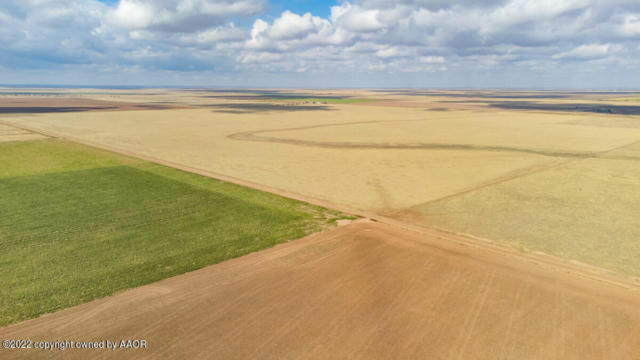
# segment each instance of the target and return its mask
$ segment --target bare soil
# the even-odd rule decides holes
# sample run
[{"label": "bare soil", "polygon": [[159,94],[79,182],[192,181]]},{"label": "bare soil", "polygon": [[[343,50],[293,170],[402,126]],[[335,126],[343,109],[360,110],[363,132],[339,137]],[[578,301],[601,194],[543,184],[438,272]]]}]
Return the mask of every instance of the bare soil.
[{"label": "bare soil", "polygon": [[148,349],[90,350],[1,350],[0,358],[149,358],[232,359],[267,358],[290,359],[348,358],[499,359],[635,359],[640,351],[640,296],[637,291],[566,273],[541,264],[437,239],[379,223],[356,223],[126,292],[1,329],[0,339],[12,339],[92,341],[130,339],[146,339]]}]

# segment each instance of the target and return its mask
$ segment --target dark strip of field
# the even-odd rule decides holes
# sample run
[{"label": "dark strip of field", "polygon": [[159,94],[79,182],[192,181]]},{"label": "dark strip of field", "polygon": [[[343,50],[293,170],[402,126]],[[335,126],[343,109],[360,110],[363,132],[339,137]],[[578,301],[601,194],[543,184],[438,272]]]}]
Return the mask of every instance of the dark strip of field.
[{"label": "dark strip of field", "polygon": [[624,96],[638,94],[638,91],[482,91],[480,90],[476,91],[472,90],[466,91],[454,91],[450,92],[444,91],[422,90],[374,90],[372,91],[383,93],[390,93],[398,95],[458,98],[503,99],[560,99],[579,98],[591,95],[602,95],[607,96],[611,95]]},{"label": "dark strip of field", "polygon": [[326,95],[320,95],[311,93],[297,92],[269,91],[232,90],[193,90],[194,92],[207,93],[213,93],[217,95],[201,95],[202,98],[209,98],[233,100],[296,100],[308,98],[323,100],[339,100],[348,99],[348,96]]},{"label": "dark strip of field", "polygon": [[441,97],[464,98],[487,98],[492,99],[496,98],[513,99],[555,99],[568,98],[572,95],[556,94],[524,94],[502,93],[409,93],[404,93],[404,95],[416,95],[434,97]]},{"label": "dark strip of field", "polygon": [[202,96],[205,97],[217,97],[224,98],[228,96],[234,96],[225,94],[240,94],[235,97],[245,99],[253,97],[263,99],[272,99],[276,98],[283,99],[295,99],[307,97],[333,99],[339,99],[346,98],[345,96],[323,95],[319,95],[311,93],[299,92],[276,91],[272,90],[243,90],[205,89],[196,89],[192,90],[187,90],[191,92],[221,94],[223,95],[216,95]]},{"label": "dark strip of field", "polygon": [[68,112],[100,111],[114,110],[118,107],[0,107],[0,114],[11,114],[34,113],[45,113]]},{"label": "dark strip of field", "polygon": [[546,103],[524,102],[491,102],[489,106],[502,109],[519,110],[536,110],[555,111],[578,112],[587,112],[624,115],[640,115],[640,106],[628,105],[617,105],[590,103],[571,104],[559,103]]},{"label": "dark strip of field", "polygon": [[157,104],[137,103],[109,101],[81,98],[59,97],[52,98],[42,97],[17,97],[15,98],[0,98],[0,114],[48,113],[69,112],[100,111],[139,110],[158,110],[175,108],[175,106]]},{"label": "dark strip of field", "polygon": [[338,213],[292,200],[147,162],[118,155],[58,139],[0,143],[0,270],[0,326],[31,318],[210,265],[318,231],[332,224],[340,217]]}]

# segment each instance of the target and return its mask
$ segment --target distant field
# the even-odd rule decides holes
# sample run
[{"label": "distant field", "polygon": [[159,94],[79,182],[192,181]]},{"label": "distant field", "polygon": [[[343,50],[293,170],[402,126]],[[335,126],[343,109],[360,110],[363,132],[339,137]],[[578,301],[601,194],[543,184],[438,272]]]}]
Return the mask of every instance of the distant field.
[{"label": "distant field", "polygon": [[573,161],[557,168],[505,182],[454,197],[428,203],[394,214],[398,218],[471,234],[530,251],[539,251],[640,277],[640,228],[639,224],[640,192],[640,168],[638,160],[585,159]]},{"label": "distant field", "polygon": [[[140,111],[59,113],[9,116],[6,121],[196,168],[401,220],[415,225],[434,226],[489,239],[507,246],[546,253],[640,276],[638,217],[636,209],[640,208],[640,120],[638,104],[624,104],[608,96],[636,98],[638,93],[610,93],[429,91],[389,92],[333,91],[298,91],[245,94],[233,93],[176,92],[162,96],[141,94],[135,98],[141,105],[173,99],[176,104],[194,104],[192,108]],[[320,102],[336,101],[332,104],[291,106],[292,99]],[[380,99],[375,102],[353,105],[347,102],[356,99]],[[117,101],[132,100],[126,95]]]},{"label": "distant field", "polygon": [[341,217],[338,213],[265,193],[65,141],[52,139],[32,141],[0,143],[0,268],[3,275],[0,279],[0,327],[5,325],[78,304],[236,257],[326,228]]},{"label": "distant field", "polygon": [[294,98],[296,99],[289,99],[293,101],[310,102],[328,103],[345,104],[354,103],[369,102],[378,101],[380,100],[370,99],[347,98]]}]

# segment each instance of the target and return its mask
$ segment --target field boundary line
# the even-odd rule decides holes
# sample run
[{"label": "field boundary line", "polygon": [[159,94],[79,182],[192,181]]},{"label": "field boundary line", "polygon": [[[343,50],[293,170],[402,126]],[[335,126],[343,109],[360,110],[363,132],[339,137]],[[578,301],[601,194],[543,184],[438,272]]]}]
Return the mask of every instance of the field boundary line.
[{"label": "field boundary line", "polygon": [[459,196],[489,187],[522,178],[542,172],[552,170],[572,162],[589,159],[625,160],[632,161],[638,161],[640,158],[631,156],[607,157],[606,154],[614,151],[638,144],[640,144],[640,141],[634,141],[634,142],[626,144],[610,149],[599,152],[594,157],[576,158],[571,158],[560,162],[547,164],[541,163],[513,170],[506,174],[486,181],[478,185],[473,186],[454,193],[421,203],[413,205],[409,207],[385,213],[385,215],[391,215],[401,213],[408,213],[417,208],[444,200]]},{"label": "field boundary line", "polygon": [[434,240],[441,240],[442,246],[453,245],[472,247],[480,249],[505,256],[511,256],[526,262],[532,262],[550,269],[613,285],[633,291],[640,291],[640,277],[631,276],[594,266],[540,252],[530,253],[522,252],[507,246],[500,245],[491,240],[468,234],[456,232],[436,227],[415,224],[345,205],[281,189],[194,167],[118,148],[79,138],[58,133],[54,131],[37,129],[27,125],[17,124],[0,119],[0,124],[11,126],[54,138],[58,138],[132,157],[207,177],[227,182],[318,206],[369,219],[378,222],[426,235]]},{"label": "field boundary line", "polygon": [[385,213],[385,215],[391,215],[401,213],[409,212],[413,209],[429,204],[459,196],[489,187],[521,178],[538,173],[554,169],[570,162],[577,161],[577,159],[569,159],[567,160],[550,163],[538,163],[511,171],[506,174],[486,181],[477,185],[469,187],[460,191],[418,204],[413,205],[409,207]]}]

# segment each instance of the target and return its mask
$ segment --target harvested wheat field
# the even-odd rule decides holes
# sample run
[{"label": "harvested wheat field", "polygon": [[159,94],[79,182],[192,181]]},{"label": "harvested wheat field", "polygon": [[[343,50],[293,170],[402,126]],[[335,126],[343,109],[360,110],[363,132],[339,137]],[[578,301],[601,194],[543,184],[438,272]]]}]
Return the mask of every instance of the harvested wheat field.
[{"label": "harvested wheat field", "polygon": [[536,251],[640,276],[637,211],[640,204],[636,166],[640,158],[634,150],[640,142],[640,106],[617,100],[622,94],[543,92],[418,91],[394,92],[348,91],[236,91],[147,91],[132,95],[101,95],[96,98],[130,100],[139,106],[168,101],[180,109],[133,111],[99,111],[12,116],[4,118],[6,123],[161,161],[267,189],[317,200],[323,204],[394,218],[410,224],[464,233],[525,251]]},{"label": "harvested wheat field", "polygon": [[12,358],[192,358],[285,358],[289,359],[328,358],[520,359],[527,358],[562,359],[633,359],[640,351],[640,294],[620,287],[566,273],[545,265],[439,240],[386,225],[371,223],[356,223],[290,243],[52,314],[0,329],[1,338],[28,338],[38,342],[68,339],[87,341],[142,339],[147,341],[147,349],[22,351],[2,352]]},{"label": "harvested wheat field", "polygon": [[34,133],[29,131],[11,126],[0,124],[0,142],[5,142],[22,141],[40,139],[47,138],[39,133]]}]

